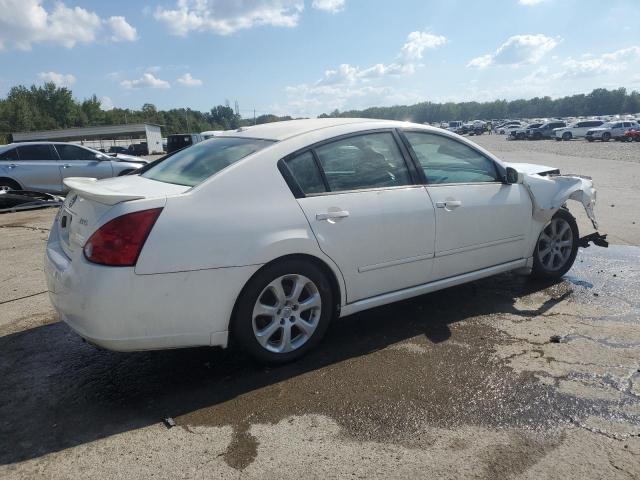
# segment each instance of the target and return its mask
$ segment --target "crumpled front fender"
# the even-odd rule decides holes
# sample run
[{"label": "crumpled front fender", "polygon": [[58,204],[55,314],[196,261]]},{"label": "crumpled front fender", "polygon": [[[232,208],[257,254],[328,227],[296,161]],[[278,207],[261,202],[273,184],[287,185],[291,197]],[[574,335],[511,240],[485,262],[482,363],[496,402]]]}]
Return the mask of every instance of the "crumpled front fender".
[{"label": "crumpled front fender", "polygon": [[596,200],[596,190],[590,177],[575,175],[553,175],[523,174],[523,184],[529,193],[533,207],[533,218],[542,222],[546,222],[550,220],[556,211],[570,199],[581,202],[595,229],[599,228],[594,211]]}]

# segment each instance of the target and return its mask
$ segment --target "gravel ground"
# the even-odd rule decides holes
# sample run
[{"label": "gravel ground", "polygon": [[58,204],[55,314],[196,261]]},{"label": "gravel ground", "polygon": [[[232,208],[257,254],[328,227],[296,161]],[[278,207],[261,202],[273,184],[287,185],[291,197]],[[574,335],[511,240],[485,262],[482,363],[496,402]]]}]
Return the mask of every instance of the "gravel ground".
[{"label": "gravel ground", "polygon": [[[236,349],[189,349],[155,352],[119,353],[96,349],[60,323],[49,305],[42,274],[43,247],[54,210],[0,215],[0,391],[0,477],[4,479],[207,478],[469,478],[492,479],[589,478],[640,479],[640,247],[616,245],[607,250],[593,247],[580,251],[573,270],[560,282],[540,283],[512,275],[502,275],[354,315],[332,323],[322,346],[299,362],[278,368],[261,368]],[[567,148],[555,142],[511,142],[488,136],[476,140],[507,160],[546,164],[595,177],[601,200],[597,213],[616,244],[640,244],[632,219],[636,218],[640,167],[633,162],[536,151],[540,148]]]},{"label": "gravel ground", "polygon": [[505,136],[499,135],[485,135],[470,138],[480,144],[490,145],[490,150],[496,153],[503,152],[516,152],[524,150],[529,152],[565,156],[609,160],[636,163],[640,163],[640,142],[619,142],[615,141],[603,142],[598,141],[590,143],[583,139],[579,139],[568,141],[542,140],[538,141],[529,141],[525,140],[519,141],[507,140]]}]

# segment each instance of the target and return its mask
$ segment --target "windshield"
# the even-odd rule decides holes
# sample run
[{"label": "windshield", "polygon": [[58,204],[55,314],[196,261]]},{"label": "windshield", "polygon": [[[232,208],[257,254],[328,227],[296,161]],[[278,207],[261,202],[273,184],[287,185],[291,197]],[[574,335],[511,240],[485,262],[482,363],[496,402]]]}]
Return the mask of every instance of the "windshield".
[{"label": "windshield", "polygon": [[91,151],[97,155],[95,156],[97,156],[103,160],[110,160],[113,158],[112,157],[104,153],[90,147],[83,147],[86,149]]},{"label": "windshield", "polygon": [[226,167],[251,154],[266,147],[274,142],[270,140],[229,137],[217,137],[197,144],[180,151],[142,173],[143,177],[163,182],[187,186],[195,186]]},{"label": "windshield", "polygon": [[615,122],[607,122],[603,124],[598,128],[606,128],[613,127],[613,126]]}]

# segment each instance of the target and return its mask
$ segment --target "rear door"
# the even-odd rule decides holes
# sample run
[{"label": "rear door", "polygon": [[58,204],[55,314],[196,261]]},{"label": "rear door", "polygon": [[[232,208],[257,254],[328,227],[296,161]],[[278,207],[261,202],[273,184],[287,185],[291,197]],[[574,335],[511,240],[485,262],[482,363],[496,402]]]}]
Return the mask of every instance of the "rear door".
[{"label": "rear door", "polygon": [[522,184],[505,184],[501,181],[495,162],[480,152],[459,141],[433,133],[408,131],[404,134],[426,176],[426,189],[435,206],[436,224],[436,237],[433,279],[437,280],[489,267],[523,258],[526,252],[527,238],[532,219],[530,199]]},{"label": "rear door", "polygon": [[284,160],[287,168],[297,185],[299,202],[323,252],[337,264],[344,277],[349,303],[370,297],[430,282],[435,238],[435,223],[433,206],[424,188],[415,184],[411,165],[407,164],[394,131],[359,134],[329,142]]},{"label": "rear door", "polygon": [[[79,146],[70,144],[56,144],[55,147],[60,157],[59,166],[61,178],[75,177],[108,178],[113,177],[113,168],[109,156],[101,154]],[[63,184],[63,189],[66,189]]]},{"label": "rear door", "polygon": [[31,145],[24,145],[17,147],[17,153],[18,159],[12,169],[14,178],[20,183],[25,190],[32,190],[53,193],[58,193],[62,192],[62,185],[60,172],[58,166],[58,157],[56,152],[50,144],[33,144]]}]

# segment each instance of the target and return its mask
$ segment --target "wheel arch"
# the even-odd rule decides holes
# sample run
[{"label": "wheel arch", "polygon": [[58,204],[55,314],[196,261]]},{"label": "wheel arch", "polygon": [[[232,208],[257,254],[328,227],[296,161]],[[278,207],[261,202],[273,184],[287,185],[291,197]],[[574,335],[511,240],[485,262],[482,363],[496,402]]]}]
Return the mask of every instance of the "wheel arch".
[{"label": "wheel arch", "polygon": [[231,330],[240,301],[247,287],[252,280],[265,269],[275,264],[289,260],[303,260],[311,263],[320,269],[326,276],[330,284],[334,298],[334,314],[338,314],[346,296],[344,285],[341,281],[341,273],[328,264],[325,260],[313,255],[301,253],[283,255],[274,259],[263,265],[247,280],[242,288],[237,294],[229,321],[229,327]]},{"label": "wheel arch", "polygon": [[7,180],[17,185],[21,190],[24,189],[21,183],[15,179],[11,177],[4,175],[0,175],[0,181]]}]

